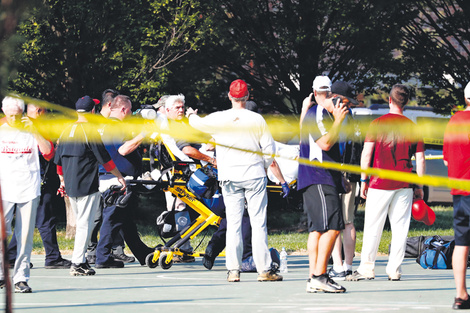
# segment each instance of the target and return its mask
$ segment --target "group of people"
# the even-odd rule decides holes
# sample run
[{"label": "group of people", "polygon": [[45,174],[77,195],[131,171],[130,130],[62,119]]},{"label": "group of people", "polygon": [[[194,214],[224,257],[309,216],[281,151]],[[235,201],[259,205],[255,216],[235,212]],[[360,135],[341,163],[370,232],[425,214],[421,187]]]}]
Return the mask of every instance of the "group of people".
[{"label": "group of people", "polygon": [[[385,221],[388,215],[392,231],[392,240],[386,272],[390,281],[400,280],[413,198],[423,198],[422,186],[366,175],[369,167],[410,173],[413,169],[411,158],[416,157],[416,173],[421,176],[425,173],[424,143],[421,137],[409,137],[416,125],[402,114],[410,98],[409,88],[399,84],[392,86],[389,99],[390,113],[372,121],[356,161],[365,172],[355,178],[322,166],[313,166],[307,161],[345,163],[344,156],[356,142],[343,135],[346,124],[351,123],[350,106],[356,104],[351,84],[341,81],[332,82],[327,76],[317,76],[313,83],[313,91],[303,102],[300,120],[300,155],[297,187],[303,196],[303,205],[308,218],[308,236],[309,276],[306,292],[346,292],[345,288],[336,282],[341,280],[356,281],[375,278],[375,260]],[[0,144],[0,179],[5,220],[9,230],[16,209],[15,238],[17,242],[13,279],[16,292],[32,292],[28,284],[34,225],[48,218],[35,219],[40,197],[41,170],[39,159],[54,160],[60,180],[59,192],[69,197],[77,222],[74,249],[71,262],[62,258],[55,238],[55,224],[52,248],[46,248],[46,267],[55,268],[70,267],[71,275],[95,275],[89,264],[94,262],[96,268],[119,268],[134,260],[123,252],[124,241],[141,264],[145,264],[145,257],[154,251],[140,240],[131,210],[122,207],[136,205],[136,197],[126,184],[126,178],[136,178],[142,174],[140,147],[148,133],[130,134],[116,126],[131,114],[132,104],[129,97],[107,89],[103,94],[101,114],[112,121],[99,129],[87,122],[99,101],[88,96],[80,97],[75,105],[79,120],[65,128],[56,146],[35,128],[31,118],[23,116],[25,102],[15,97],[4,97],[2,108],[5,116],[0,122],[2,137]],[[158,113],[155,121],[161,129],[172,130],[188,127],[206,134],[216,145],[201,152],[199,145],[173,138],[163,131],[160,135],[167,145],[180,160],[197,160],[218,168],[218,177],[226,208],[226,264],[229,282],[239,282],[243,256],[243,216],[248,217],[251,230],[251,247],[259,281],[279,281],[283,279],[272,266],[272,259],[268,248],[266,219],[267,199],[267,168],[278,165],[272,160],[276,145],[263,117],[247,108],[249,93],[247,84],[241,79],[232,82],[227,95],[233,108],[201,117],[191,107],[185,110],[184,95],[164,96],[154,106]],[[470,307],[470,301],[466,292],[464,260],[468,254],[469,207],[465,202],[470,192],[454,190],[456,239],[454,266],[458,294],[453,307]],[[449,177],[468,179],[465,154],[469,148],[468,129],[461,126],[459,140],[455,141],[455,129],[445,133],[444,158],[449,165]],[[351,270],[355,247],[354,209],[355,187],[360,180],[360,196],[366,200],[363,245],[360,264],[356,271]],[[125,204],[105,201],[100,206],[101,195],[114,191],[127,197]],[[183,210],[186,204],[169,193],[167,199],[168,209]],[[448,125],[467,123],[466,111],[455,115]],[[215,256],[209,252],[205,262],[211,267]],[[465,88],[465,102],[470,104],[470,87]],[[288,192],[288,186],[277,168],[284,191]],[[341,255],[341,232],[343,233],[344,263]],[[328,261],[333,255],[334,266],[328,271]],[[189,241],[183,250],[192,251]],[[0,285],[4,285],[6,278],[1,276]],[[99,229],[100,239],[95,239]],[[182,260],[190,263],[195,259]]]},{"label": "group of people", "polygon": [[[375,278],[374,270],[376,257],[385,221],[389,216],[392,232],[392,240],[388,265],[386,271],[390,281],[400,280],[408,230],[410,221],[413,197],[423,198],[422,186],[384,179],[376,176],[369,177],[364,171],[360,176],[361,188],[360,195],[366,202],[363,243],[360,266],[356,271],[352,272],[352,261],[355,249],[354,208],[353,195],[347,196],[356,182],[350,182],[341,172],[300,163],[299,168],[299,177],[298,188],[302,191],[305,212],[307,213],[309,230],[308,247],[310,275],[307,285],[307,292],[321,292],[341,293],[347,290],[336,282],[341,280],[356,281]],[[342,146],[341,129],[351,121],[348,117],[350,104],[358,104],[353,97],[352,88],[347,82],[338,81],[332,84],[327,76],[319,76],[314,81],[312,94],[304,100],[301,121],[301,159],[320,162],[326,161],[342,163]],[[390,112],[372,122],[366,135],[360,159],[360,167],[365,170],[371,167],[411,173],[413,168],[411,160],[412,156],[416,156],[416,171],[419,176],[425,173],[424,145],[422,139],[409,137],[415,124],[403,115],[403,109],[410,99],[410,90],[405,85],[394,85],[391,90],[389,100]],[[328,262],[335,246],[340,244],[339,235],[343,230],[345,260],[344,265],[338,248],[333,254],[334,266],[327,272]],[[316,104],[311,106],[313,96]]]}]

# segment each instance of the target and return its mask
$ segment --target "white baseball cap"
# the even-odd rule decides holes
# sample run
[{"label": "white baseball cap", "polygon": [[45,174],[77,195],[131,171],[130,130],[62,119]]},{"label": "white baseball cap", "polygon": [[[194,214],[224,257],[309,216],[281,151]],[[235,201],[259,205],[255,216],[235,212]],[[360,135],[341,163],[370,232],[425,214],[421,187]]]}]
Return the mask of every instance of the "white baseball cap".
[{"label": "white baseball cap", "polygon": [[464,91],[464,95],[466,99],[470,99],[470,81],[466,86]]},{"label": "white baseball cap", "polygon": [[331,91],[331,80],[326,76],[316,76],[313,82],[313,90],[318,91]]}]

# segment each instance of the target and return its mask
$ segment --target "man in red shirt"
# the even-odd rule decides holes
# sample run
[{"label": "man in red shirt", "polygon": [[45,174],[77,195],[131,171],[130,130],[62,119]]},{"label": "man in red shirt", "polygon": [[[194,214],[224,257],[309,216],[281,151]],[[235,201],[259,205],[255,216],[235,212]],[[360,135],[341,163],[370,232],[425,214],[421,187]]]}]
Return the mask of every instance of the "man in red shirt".
[{"label": "man in red shirt", "polygon": [[[392,231],[392,240],[389,259],[386,269],[389,280],[401,280],[401,266],[404,256],[407,236],[409,228],[413,195],[417,198],[423,198],[423,191],[421,186],[413,190],[409,183],[385,179],[373,176],[369,180],[366,174],[361,173],[361,197],[366,199],[363,243],[360,267],[351,275],[347,276],[346,280],[355,281],[375,278],[374,270],[376,257],[385,221],[388,215]],[[361,169],[367,169],[371,165],[375,168],[411,173],[413,165],[411,159],[414,154],[416,158],[416,171],[418,175],[423,175],[425,171],[424,144],[421,138],[412,137],[416,132],[412,130],[416,125],[403,115],[403,108],[408,102],[410,94],[409,89],[403,85],[394,85],[390,93],[389,102],[390,112],[385,115],[374,120],[371,124],[366,137],[361,158]]]},{"label": "man in red shirt", "polygon": [[[453,309],[470,309],[470,301],[466,286],[466,276],[467,260],[469,252],[470,240],[470,190],[461,190],[453,188],[450,193],[453,195],[454,213],[454,220],[455,246],[452,260],[452,264],[457,294],[453,305]],[[470,82],[465,89],[465,102],[467,106],[465,110],[461,112],[457,112],[450,120],[445,130],[443,152],[444,162],[448,167],[448,177],[458,179],[470,180],[470,141],[469,137],[470,133]]]}]

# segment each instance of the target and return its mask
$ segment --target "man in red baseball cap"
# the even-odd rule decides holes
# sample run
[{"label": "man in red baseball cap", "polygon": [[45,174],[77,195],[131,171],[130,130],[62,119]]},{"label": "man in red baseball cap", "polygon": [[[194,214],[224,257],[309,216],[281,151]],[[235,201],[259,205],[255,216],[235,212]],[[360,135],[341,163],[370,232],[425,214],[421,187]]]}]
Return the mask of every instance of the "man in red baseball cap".
[{"label": "man in red baseball cap", "polygon": [[[248,88],[246,82],[240,79],[233,81],[230,86],[229,97],[231,97],[237,99],[241,99],[249,96]],[[246,105],[246,101],[245,99],[245,103]]]},{"label": "man in red baseball cap", "polygon": [[187,113],[190,125],[195,128],[208,133],[215,139],[218,171],[218,178],[222,186],[222,191],[226,208],[227,227],[226,242],[226,266],[228,270],[227,281],[232,282],[240,282],[240,271],[242,264],[243,245],[242,238],[241,223],[246,199],[252,230],[252,245],[253,257],[258,273],[258,281],[279,281],[284,279],[271,268],[272,259],[268,248],[266,220],[267,198],[266,187],[267,181],[266,170],[273,161],[271,156],[274,148],[274,140],[263,117],[259,114],[245,109],[249,94],[247,84],[242,80],[238,79],[231,83],[228,97],[232,104],[231,109],[210,114],[203,118],[197,116],[195,110],[188,108]]}]

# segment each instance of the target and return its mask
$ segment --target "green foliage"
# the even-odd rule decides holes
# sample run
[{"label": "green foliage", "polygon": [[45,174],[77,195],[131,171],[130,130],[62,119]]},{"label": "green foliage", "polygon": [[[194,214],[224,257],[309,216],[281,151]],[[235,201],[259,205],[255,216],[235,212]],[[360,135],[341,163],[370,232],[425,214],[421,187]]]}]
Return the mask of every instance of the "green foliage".
[{"label": "green foliage", "polygon": [[[392,51],[400,45],[399,30],[414,12],[407,11],[407,1],[358,1],[354,0],[340,1],[261,1],[249,0],[245,1],[219,0],[210,2],[213,9],[214,30],[210,35],[210,44],[201,47],[201,52],[193,58],[197,64],[206,64],[209,58],[211,71],[199,73],[205,80],[212,81],[216,79],[225,81],[225,91],[232,79],[243,78],[250,84],[252,97],[260,107],[287,113],[299,113],[302,101],[311,91],[312,82],[315,76],[326,72],[334,80],[341,79],[351,81],[357,86],[358,90],[375,86],[378,80],[393,80],[387,74],[400,65],[392,58]],[[225,100],[227,95],[221,92],[210,99],[203,100],[207,108],[207,102]]]},{"label": "green foliage", "polygon": [[[184,93],[190,106],[196,106],[204,113],[229,107],[226,95],[230,81],[237,78],[244,78],[250,84],[252,97],[263,111],[299,114],[302,101],[311,91],[311,84],[316,75],[327,74],[334,80],[346,80],[353,83],[357,90],[372,94],[379,90],[388,91],[391,85],[401,81],[416,82],[416,95],[418,104],[430,104],[441,112],[448,112],[453,104],[462,105],[461,88],[469,81],[468,56],[470,4],[463,0],[389,1],[383,0],[281,1],[185,0],[131,0],[127,1],[107,0],[43,0],[43,11],[37,8],[30,12],[30,18],[18,27],[18,38],[24,37],[24,41],[13,40],[2,50],[16,61],[1,73],[7,77],[16,66],[19,75],[12,75],[11,90],[71,107],[78,97],[87,94],[98,97],[105,88],[114,88],[131,96],[136,105],[155,102],[162,94]],[[443,78],[444,73],[454,78],[454,84]],[[15,50],[11,49],[15,43],[19,47]]]},{"label": "green foliage", "polygon": [[120,1],[113,0],[97,1],[88,0],[78,1],[74,0],[58,1],[49,0],[44,2],[48,10],[43,14],[36,10],[32,17],[19,27],[19,33],[27,39],[20,49],[17,58],[19,72],[17,78],[10,84],[13,90],[35,97],[69,106],[73,105],[77,98],[85,94],[98,97],[105,88],[113,88],[130,95],[135,102],[142,104],[155,102],[159,97],[168,75],[167,65],[177,60],[193,50],[197,50],[201,37],[206,30],[205,21],[201,18],[195,1],[184,0],[162,1],[142,0]]},{"label": "green foliage", "polygon": [[460,105],[464,105],[463,89],[470,80],[470,44],[470,2],[463,0],[429,0],[425,1],[414,1],[414,6],[419,13],[417,17],[409,22],[407,26],[402,29],[401,35],[403,39],[402,45],[404,69],[400,76],[406,78],[414,77],[420,82],[416,85],[420,92],[418,96],[420,104],[429,104],[434,107],[437,112],[449,113],[453,109]]}]

